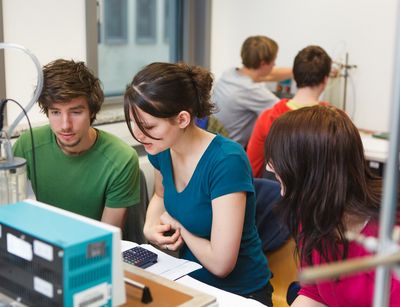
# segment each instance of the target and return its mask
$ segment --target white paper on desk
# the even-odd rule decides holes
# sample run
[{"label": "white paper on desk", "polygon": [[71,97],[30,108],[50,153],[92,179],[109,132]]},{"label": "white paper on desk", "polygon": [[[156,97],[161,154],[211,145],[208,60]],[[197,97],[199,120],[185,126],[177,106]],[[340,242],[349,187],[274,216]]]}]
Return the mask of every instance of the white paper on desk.
[{"label": "white paper on desk", "polygon": [[381,139],[370,136],[361,135],[361,137],[363,145],[366,158],[370,160],[374,160],[382,162],[386,161],[388,156],[389,142],[388,140]]},{"label": "white paper on desk", "polygon": [[[147,244],[141,244],[140,246],[149,250],[157,254],[158,256],[157,263],[156,263],[145,269],[145,270],[164,277],[170,280],[175,280],[192,272],[203,267],[198,263],[182,259],[177,258],[169,255],[157,249],[151,245]],[[122,252],[138,245],[138,244],[133,242],[121,240],[121,246]]]}]

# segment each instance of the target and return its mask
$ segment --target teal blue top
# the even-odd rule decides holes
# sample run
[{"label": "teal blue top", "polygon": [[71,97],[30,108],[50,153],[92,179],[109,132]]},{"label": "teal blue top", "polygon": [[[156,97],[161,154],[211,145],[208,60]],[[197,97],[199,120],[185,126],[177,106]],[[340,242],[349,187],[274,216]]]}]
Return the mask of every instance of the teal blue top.
[{"label": "teal blue top", "polygon": [[[164,195],[164,204],[168,213],[182,224],[188,231],[197,236],[210,240],[212,221],[212,200],[220,196],[243,191],[247,193],[245,218],[239,253],[236,265],[232,272],[225,278],[220,278],[214,275],[204,268],[193,272],[190,276],[211,285],[233,293],[242,294],[248,294],[260,289],[267,284],[271,276],[266,259],[262,251],[261,242],[258,235],[255,223],[255,195],[251,169],[246,155],[240,144],[218,135],[211,142],[201,158],[187,186],[182,192],[178,193],[174,184],[170,150],[166,150],[156,155],[149,155],[149,160],[161,173],[163,177]],[[182,258],[200,263],[185,244],[179,253]]]}]

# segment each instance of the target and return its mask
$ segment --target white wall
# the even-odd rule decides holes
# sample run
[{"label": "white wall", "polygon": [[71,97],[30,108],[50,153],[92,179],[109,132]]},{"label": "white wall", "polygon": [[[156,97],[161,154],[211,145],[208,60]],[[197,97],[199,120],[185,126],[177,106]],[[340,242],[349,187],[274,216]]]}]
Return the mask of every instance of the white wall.
[{"label": "white wall", "polygon": [[[27,48],[38,57],[40,63],[44,65],[57,58],[62,58],[86,61],[86,27],[85,0],[3,0],[4,41],[22,45]],[[117,90],[125,87],[132,77],[132,72],[127,69],[121,70],[121,65],[132,67],[133,71],[140,68],[155,59],[169,61],[169,46],[163,39],[163,22],[157,22],[158,42],[151,44],[120,46],[112,51],[105,45],[100,45],[99,51],[102,55],[99,69],[100,75],[106,75],[101,81],[109,86],[109,90]],[[6,50],[6,86],[7,98],[12,98],[25,105],[30,101],[36,84],[36,73],[34,65],[27,55],[17,50]],[[40,112],[36,104],[28,114],[32,123],[37,125],[47,122],[46,117]],[[7,107],[8,124],[11,124],[20,112],[19,108],[10,102]],[[157,6],[158,21],[163,21],[164,7],[163,2],[158,1]],[[128,38],[136,37],[131,32],[135,30],[135,24],[130,20]],[[129,16],[135,16],[135,8],[129,0],[128,5]],[[107,57],[118,57],[122,60],[118,63],[107,61]],[[140,55],[127,60],[127,54]],[[26,126],[25,119],[19,126]],[[122,115],[120,109],[118,114]]]},{"label": "white wall", "polygon": [[299,50],[310,44],[316,44],[322,46],[336,61],[344,61],[346,52],[349,53],[350,64],[356,64],[359,68],[350,72],[351,77],[348,84],[348,93],[347,98],[348,110],[352,115],[357,126],[374,130],[387,130],[389,126],[389,115],[391,108],[395,34],[397,5],[395,0],[300,0],[246,0],[214,0],[212,8],[211,63],[211,69],[217,78],[228,67],[241,65],[240,56],[240,47],[245,38],[252,35],[266,35],[276,40],[280,47],[277,62],[277,66],[292,66],[293,59]]},{"label": "white wall", "polygon": [[[3,0],[4,42],[19,44],[29,49],[38,59],[42,65],[58,58],[65,58],[86,61],[85,5],[85,0]],[[36,83],[36,72],[34,64],[27,55],[17,50],[6,50],[5,60],[6,70],[6,86],[7,98],[12,98],[25,105],[31,100]],[[32,122],[47,122],[46,117],[39,112],[37,105],[28,113]],[[20,112],[19,108],[9,102],[7,106],[9,124],[13,121]]]},{"label": "white wall", "polygon": [[[354,120],[359,127],[377,130],[387,130],[391,103],[396,12],[396,0],[278,0],[213,0],[212,6],[211,69],[217,77],[229,66],[240,66],[240,46],[247,36],[259,34],[270,36],[281,45],[276,65],[291,66],[296,53],[308,44],[320,44],[336,60],[344,60],[345,53],[349,52],[351,64],[356,64],[358,68],[350,72],[351,76],[348,95],[349,112],[353,113],[355,105]],[[84,0],[3,0],[4,34],[5,41],[20,44],[31,50],[43,64],[60,57],[86,61],[85,4]],[[36,75],[34,67],[27,56],[17,51],[6,51],[6,83],[7,97],[16,99],[26,105],[32,96]],[[33,122],[47,121],[36,106],[29,114]],[[17,107],[9,105],[8,116],[12,121],[19,112]]]}]

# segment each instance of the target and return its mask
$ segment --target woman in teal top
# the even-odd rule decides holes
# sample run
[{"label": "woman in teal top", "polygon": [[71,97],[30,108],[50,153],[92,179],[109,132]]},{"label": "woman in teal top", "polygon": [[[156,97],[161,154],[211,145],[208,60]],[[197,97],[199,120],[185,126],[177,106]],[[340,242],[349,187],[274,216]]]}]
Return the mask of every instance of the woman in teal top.
[{"label": "woman in teal top", "polygon": [[[184,64],[154,63],[147,66],[135,76],[125,93],[125,115],[128,126],[134,138],[143,144],[155,169],[155,193],[150,202],[147,212],[144,233],[148,240],[159,247],[170,250],[179,250],[181,258],[199,262],[204,268],[193,272],[191,276],[199,280],[222,289],[248,297],[254,298],[271,307],[272,288],[269,281],[271,275],[255,225],[255,197],[251,169],[245,153],[240,145],[221,136],[212,134],[194,125],[194,117],[209,116],[214,106],[210,103],[210,92],[212,85],[212,77],[209,72],[198,67],[190,67]],[[166,235],[172,230],[173,235]]]}]

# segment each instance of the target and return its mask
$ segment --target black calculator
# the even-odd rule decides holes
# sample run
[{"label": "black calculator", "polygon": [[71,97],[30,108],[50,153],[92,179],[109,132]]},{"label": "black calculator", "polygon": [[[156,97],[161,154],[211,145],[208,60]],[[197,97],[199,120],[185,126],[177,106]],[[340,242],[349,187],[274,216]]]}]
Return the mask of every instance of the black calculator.
[{"label": "black calculator", "polygon": [[155,253],[144,248],[140,246],[137,246],[125,251],[122,253],[124,262],[140,267],[144,269],[156,263],[158,255]]}]

